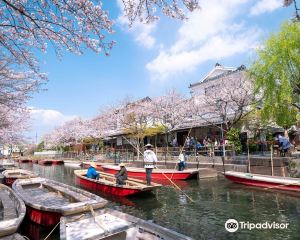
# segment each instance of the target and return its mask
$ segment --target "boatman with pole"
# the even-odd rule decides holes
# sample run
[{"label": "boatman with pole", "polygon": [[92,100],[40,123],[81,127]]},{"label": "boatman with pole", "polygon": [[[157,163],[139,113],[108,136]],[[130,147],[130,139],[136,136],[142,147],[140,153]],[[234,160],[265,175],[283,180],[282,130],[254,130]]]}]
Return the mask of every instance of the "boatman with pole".
[{"label": "boatman with pole", "polygon": [[151,177],[153,169],[154,168],[156,168],[157,161],[157,157],[155,153],[152,151],[152,147],[154,147],[150,144],[145,145],[146,149],[144,152],[144,166],[146,173],[146,177],[147,185],[151,185]]}]

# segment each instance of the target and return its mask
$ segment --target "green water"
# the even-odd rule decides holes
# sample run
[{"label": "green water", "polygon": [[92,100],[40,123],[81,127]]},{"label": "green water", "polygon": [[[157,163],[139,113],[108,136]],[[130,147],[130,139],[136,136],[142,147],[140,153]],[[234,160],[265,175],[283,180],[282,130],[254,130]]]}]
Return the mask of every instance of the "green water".
[{"label": "green water", "polygon": [[[183,189],[184,193],[191,197],[194,202],[192,202],[183,194],[175,190],[171,186],[166,186],[150,194],[127,198],[115,198],[98,193],[111,201],[109,205],[114,208],[144,219],[151,220],[160,225],[169,228],[198,240],[203,239],[240,239],[244,240],[251,239],[300,239],[300,194],[296,195],[291,195],[284,192],[273,192],[244,186],[232,183],[221,177],[217,179],[193,180],[178,183]],[[65,166],[42,166],[35,164],[22,164],[21,167],[38,173],[42,176],[72,185],[75,185],[73,171],[76,168],[72,168]],[[269,230],[253,230],[239,229],[234,233],[230,233],[225,230],[224,223],[231,218],[241,221],[255,223],[273,222],[289,224],[287,229],[281,230],[267,229]],[[22,225],[20,232],[31,239],[42,239],[52,230],[39,227],[26,220]],[[58,228],[49,239],[59,239],[59,233]]]}]

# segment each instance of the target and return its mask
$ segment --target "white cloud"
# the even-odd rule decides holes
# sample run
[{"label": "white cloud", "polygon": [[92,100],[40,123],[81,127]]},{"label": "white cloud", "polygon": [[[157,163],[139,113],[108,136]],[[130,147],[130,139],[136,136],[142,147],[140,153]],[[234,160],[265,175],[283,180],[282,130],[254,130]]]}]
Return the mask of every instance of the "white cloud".
[{"label": "white cloud", "polygon": [[258,44],[257,41],[259,38],[260,30],[254,27],[245,26],[245,22],[236,20],[246,12],[245,4],[249,1],[245,0],[212,0],[210,1],[202,1],[201,10],[191,13],[188,20],[184,22],[178,31],[178,38],[169,49],[161,49],[157,57],[148,63],[146,67],[150,72],[153,80],[159,80],[161,81],[170,79],[170,76],[193,71],[201,64],[209,60],[219,61],[232,56],[250,51]]},{"label": "white cloud", "polygon": [[40,138],[41,138],[43,134],[44,134],[63,124],[64,122],[68,121],[77,117],[76,115],[66,115],[56,110],[50,109],[41,109],[33,107],[29,107],[30,111],[31,119],[31,130],[29,134],[33,139],[37,133],[39,139]]},{"label": "white cloud", "polygon": [[153,48],[156,42],[156,40],[152,35],[155,30],[156,30],[157,24],[156,22],[145,24],[142,23],[137,21],[129,28],[129,23],[128,19],[124,16],[123,8],[123,4],[121,0],[117,1],[120,11],[121,9],[121,14],[116,21],[120,24],[124,31],[126,31],[130,33],[134,36],[134,40],[140,45],[149,49]]},{"label": "white cloud", "polygon": [[262,0],[258,2],[250,9],[250,14],[253,15],[259,15],[267,12],[271,12],[283,6],[283,1],[281,0]]}]

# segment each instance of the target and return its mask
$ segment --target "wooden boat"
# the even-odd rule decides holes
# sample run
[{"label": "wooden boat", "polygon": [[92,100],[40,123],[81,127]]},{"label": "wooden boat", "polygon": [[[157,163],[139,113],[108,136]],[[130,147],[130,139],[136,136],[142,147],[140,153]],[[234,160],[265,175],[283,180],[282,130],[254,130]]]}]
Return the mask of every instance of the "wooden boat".
[{"label": "wooden boat", "polygon": [[[198,174],[198,170],[196,169],[187,169],[183,171],[179,171],[175,169],[153,169],[152,176],[152,180],[159,179],[167,179],[169,178],[175,180],[184,180],[189,179],[194,177]],[[144,168],[130,167],[126,167],[128,174],[129,177],[133,178],[137,178],[146,179],[146,173]],[[119,166],[109,165],[102,165],[103,170],[108,173],[112,174],[116,174],[119,170]]]},{"label": "wooden boat", "polygon": [[39,159],[38,164],[43,165],[53,165],[51,164],[55,165],[59,165],[64,163],[64,162],[63,160],[49,159],[42,159],[44,160],[40,160]]},{"label": "wooden boat", "polygon": [[64,160],[64,164],[65,166],[74,167],[79,167],[83,164],[82,163],[81,161],[71,160]]},{"label": "wooden boat", "polygon": [[62,160],[55,159],[51,159],[53,165],[59,165],[64,164],[64,161]]},{"label": "wooden boat", "polygon": [[4,175],[4,184],[11,186],[16,179],[33,178],[38,177],[38,174],[35,173],[27,170],[21,169],[17,169],[13,170],[6,170],[1,173]]},{"label": "wooden boat", "polygon": [[100,172],[100,176],[99,180],[92,179],[86,177],[87,170],[75,170],[74,172],[76,179],[76,183],[82,187],[91,190],[96,190],[114,195],[121,196],[126,196],[149,191],[156,189],[162,186],[160,184],[152,183],[151,186],[146,185],[146,183],[140,180],[130,178],[126,180],[124,185],[120,185],[116,184],[116,179],[114,175],[102,172]]},{"label": "wooden boat", "polygon": [[3,172],[4,170],[17,169],[17,167],[14,162],[4,162],[0,163],[0,172]]},{"label": "wooden boat", "polygon": [[247,173],[231,171],[227,171],[226,173],[225,171],[225,177],[230,180],[234,182],[251,186],[259,187],[267,189],[280,190],[289,191],[300,192],[300,179],[298,178],[290,178],[286,177],[272,176],[256,174]]},{"label": "wooden boat", "polygon": [[19,163],[27,163],[32,162],[32,160],[27,158],[21,158],[20,160],[19,158]]},{"label": "wooden boat", "polygon": [[56,224],[60,221],[60,217],[66,215],[87,211],[91,208],[95,209],[103,207],[107,204],[106,200],[96,195],[80,189],[55,181],[43,178],[34,178],[30,179],[20,179],[15,181],[12,186],[13,190],[23,199],[27,208],[27,213],[29,217],[33,222],[46,226],[52,226]]},{"label": "wooden boat", "polygon": [[0,219],[0,237],[8,236],[15,233],[23,220],[25,216],[26,209],[23,201],[8,187],[2,184],[0,184],[0,210],[1,214]]},{"label": "wooden boat", "polygon": [[15,233],[16,234],[8,235],[10,236],[0,237],[0,240],[26,240],[24,237],[19,234]]},{"label": "wooden boat", "polygon": [[38,160],[38,164],[41,165],[51,165],[52,163],[52,161],[48,159],[41,159],[43,160]]},{"label": "wooden boat", "polygon": [[99,239],[112,240],[114,239],[123,240],[192,240],[192,238],[186,236],[153,223],[135,217],[118,211],[107,208],[98,210],[93,213],[88,213],[62,217],[60,227],[60,240],[90,240],[94,239],[101,240]]}]

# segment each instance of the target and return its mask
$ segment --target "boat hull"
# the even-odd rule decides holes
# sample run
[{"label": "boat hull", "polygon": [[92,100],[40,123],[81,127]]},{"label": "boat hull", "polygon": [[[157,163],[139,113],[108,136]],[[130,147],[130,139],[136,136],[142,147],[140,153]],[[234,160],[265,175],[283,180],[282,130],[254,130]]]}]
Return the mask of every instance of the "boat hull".
[{"label": "boat hull", "polygon": [[62,214],[54,212],[51,212],[43,211],[39,209],[35,209],[31,207],[27,206],[26,207],[26,216],[33,222],[46,227],[52,226],[56,224],[60,221],[60,219],[62,216]]},{"label": "boat hull", "polygon": [[[190,173],[191,172],[178,171],[174,170],[174,172],[157,172],[153,171],[151,177],[154,181],[156,179],[160,180],[169,179],[167,178],[174,180],[186,180],[194,177],[197,173],[198,172],[194,172]],[[128,177],[134,178],[145,179],[146,179],[146,172],[141,170],[142,171],[138,171],[130,170],[128,167],[127,169]],[[102,167],[105,172],[112,174],[116,174],[118,171],[118,170],[110,168],[104,165]]]},{"label": "boat hull", "polygon": [[99,191],[111,194],[111,195],[122,196],[122,197],[131,195],[136,194],[142,192],[142,191],[134,189],[129,189],[111,186],[106,185],[99,183],[87,180],[88,179],[79,178],[81,177],[76,176],[76,184],[80,185],[80,186],[86,188],[84,189],[95,191]]},{"label": "boat hull", "polygon": [[276,190],[291,191],[296,192],[300,192],[300,185],[296,184],[290,184],[274,182],[263,180],[252,178],[250,178],[239,176],[230,175],[225,173],[226,178],[236,183],[262,188]]},{"label": "boat hull", "polygon": [[17,179],[12,186],[13,190],[22,198],[27,208],[27,215],[29,219],[38,224],[45,226],[52,226],[60,222],[60,217],[63,216],[90,211],[91,207],[93,209],[103,208],[107,204],[106,200],[96,195],[83,190],[62,183],[47,179],[41,178],[34,178],[30,179]]}]

